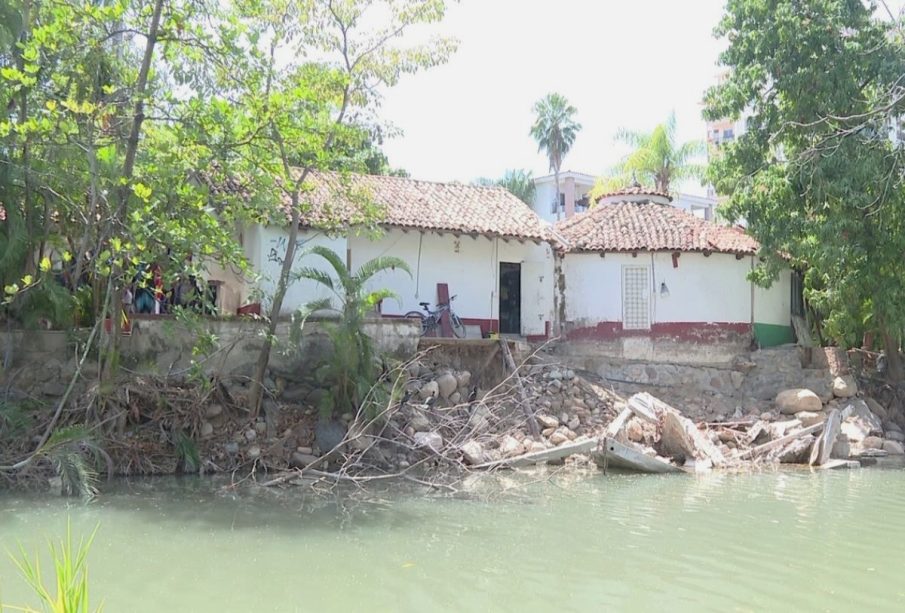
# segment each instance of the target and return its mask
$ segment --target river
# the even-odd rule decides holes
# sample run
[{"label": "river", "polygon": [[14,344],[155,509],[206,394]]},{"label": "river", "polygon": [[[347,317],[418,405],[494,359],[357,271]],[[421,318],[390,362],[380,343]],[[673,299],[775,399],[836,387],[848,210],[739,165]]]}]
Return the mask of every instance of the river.
[{"label": "river", "polygon": [[[407,487],[394,487],[365,502],[355,494],[313,498],[302,489],[281,493],[252,489],[226,493],[209,480],[185,478],[122,482],[106,486],[104,495],[88,505],[45,496],[0,496],[0,549],[40,551],[47,566],[46,539],[64,536],[68,518],[78,535],[100,526],[89,557],[93,604],[103,600],[106,612],[185,611],[667,611],[901,611],[905,606],[902,551],[905,537],[905,469],[894,467],[821,472],[785,471],[754,474],[561,476],[540,480],[528,475],[521,486],[493,496],[431,496]],[[6,604],[36,604],[6,555],[0,556],[0,593]]]}]

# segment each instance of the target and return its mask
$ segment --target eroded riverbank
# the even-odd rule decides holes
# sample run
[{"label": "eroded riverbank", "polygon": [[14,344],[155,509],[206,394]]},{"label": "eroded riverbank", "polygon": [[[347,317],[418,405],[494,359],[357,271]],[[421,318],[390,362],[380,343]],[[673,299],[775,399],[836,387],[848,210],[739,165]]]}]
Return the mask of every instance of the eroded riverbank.
[{"label": "eroded riverbank", "polygon": [[[896,544],[905,541],[905,513],[900,494],[905,484],[902,463],[886,461],[878,468],[850,471],[787,470],[735,475],[715,472],[690,478],[681,475],[563,474],[539,481],[537,472],[506,474],[521,486],[492,496],[432,495],[410,484],[392,486],[364,500],[350,493],[332,497],[314,497],[301,488],[281,492],[259,488],[224,492],[217,481],[195,478],[116,481],[105,489],[105,495],[88,505],[46,496],[4,496],[0,501],[0,541],[6,549],[21,541],[31,551],[44,547],[46,537],[62,535],[68,516],[80,532],[101,524],[90,558],[93,595],[104,598],[107,611],[241,611],[364,610],[386,611],[447,610],[716,610],[901,610],[905,600],[900,580],[901,558]],[[0,556],[0,585],[5,603],[31,602],[7,557]]]}]

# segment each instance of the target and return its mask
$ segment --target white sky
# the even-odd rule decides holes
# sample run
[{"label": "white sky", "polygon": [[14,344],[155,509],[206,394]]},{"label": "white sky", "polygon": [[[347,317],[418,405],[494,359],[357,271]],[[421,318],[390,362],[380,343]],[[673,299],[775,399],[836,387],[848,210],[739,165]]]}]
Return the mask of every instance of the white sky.
[{"label": "white sky", "polygon": [[[404,168],[418,179],[470,181],[479,176],[499,177],[506,168],[526,168],[539,175],[548,173],[548,164],[529,135],[535,101],[553,90],[565,95],[578,110],[578,119],[583,127],[562,169],[603,175],[628,149],[612,140],[618,128],[648,131],[676,110],[679,141],[705,138],[705,126],[701,116],[703,91],[713,84],[719,71],[715,63],[722,44],[711,36],[720,17],[724,0],[464,0],[451,6],[440,31],[460,39],[460,47],[449,63],[403,79],[398,86],[387,92],[381,116],[404,132],[383,146],[393,166]],[[685,190],[702,193],[700,186],[688,185]]]}]

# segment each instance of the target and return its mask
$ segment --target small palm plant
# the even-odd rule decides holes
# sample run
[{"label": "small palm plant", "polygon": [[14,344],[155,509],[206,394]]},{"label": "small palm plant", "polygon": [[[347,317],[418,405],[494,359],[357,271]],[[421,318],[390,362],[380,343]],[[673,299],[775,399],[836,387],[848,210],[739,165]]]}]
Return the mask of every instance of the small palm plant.
[{"label": "small palm plant", "polygon": [[[326,259],[334,274],[312,267],[304,267],[294,273],[294,280],[308,279],[332,291],[333,296],[309,302],[293,316],[292,347],[298,347],[302,328],[309,317],[316,312],[330,311],[339,315],[338,324],[325,326],[332,345],[332,354],[317,371],[317,380],[330,392],[322,397],[320,408],[321,417],[328,419],[348,411],[355,412],[360,408],[379,375],[373,342],[365,333],[363,327],[365,317],[375,309],[382,300],[399,297],[389,289],[370,290],[367,283],[378,273],[389,270],[401,270],[411,276],[411,271],[405,261],[394,257],[378,257],[363,264],[354,274],[347,270],[345,262],[331,249],[316,245],[305,253]],[[372,411],[374,406],[364,407]]]},{"label": "small palm plant", "polygon": [[[86,613],[90,612],[87,558],[88,552],[97,532],[97,526],[87,539],[81,538],[76,546],[73,542],[71,524],[67,523],[66,538],[58,544],[50,543],[50,549],[54,572],[55,586],[46,584],[41,570],[40,559],[36,556],[33,563],[28,554],[20,547],[20,557],[13,557],[13,561],[26,581],[41,601],[42,608],[18,607],[0,604],[0,610],[6,609],[18,611],[35,612],[41,610],[56,613]],[[93,611],[101,611],[103,607],[98,607]]]}]

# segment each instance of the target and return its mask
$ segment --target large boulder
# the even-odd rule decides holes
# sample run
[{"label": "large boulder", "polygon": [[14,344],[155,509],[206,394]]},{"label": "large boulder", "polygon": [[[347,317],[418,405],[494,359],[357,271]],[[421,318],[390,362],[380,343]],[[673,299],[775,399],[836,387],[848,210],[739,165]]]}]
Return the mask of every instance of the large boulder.
[{"label": "large boulder", "polygon": [[419,396],[422,400],[426,400],[437,397],[439,394],[439,385],[437,381],[430,381],[422,386],[418,392]]},{"label": "large boulder", "polygon": [[481,464],[484,460],[484,452],[483,447],[479,442],[471,440],[464,443],[460,446],[460,451],[462,452],[464,460],[469,464],[474,465]]},{"label": "large boulder", "polygon": [[905,448],[900,442],[889,440],[883,441],[882,449],[887,452],[891,455],[905,455]]},{"label": "large boulder", "polygon": [[812,390],[801,388],[783,390],[776,396],[775,403],[782,414],[793,415],[802,411],[818,412],[823,410],[823,404],[818,396]]},{"label": "large boulder", "polygon": [[429,449],[438,454],[443,448],[443,438],[438,432],[416,432],[413,437],[414,442],[417,447]]},{"label": "large boulder", "polygon": [[870,408],[871,412],[878,416],[882,420],[887,420],[889,416],[887,411],[885,407],[878,402],[872,398],[867,397],[865,400]]},{"label": "large boulder", "polygon": [[847,405],[841,414],[842,419],[841,430],[848,438],[851,442],[860,443],[871,434],[882,433],[882,420],[871,412],[867,403],[862,400],[856,399]]},{"label": "large boulder", "polygon": [[882,449],[884,440],[879,437],[875,436],[868,436],[863,440],[861,444],[864,449]]},{"label": "large boulder", "polygon": [[515,457],[524,453],[524,448],[521,442],[510,435],[506,435],[501,441],[499,449],[503,458]]},{"label": "large boulder", "polygon": [[857,392],[857,384],[853,376],[849,375],[835,377],[832,383],[832,391],[834,396],[840,398],[849,398],[854,396]]},{"label": "large boulder", "polygon": [[444,399],[448,399],[456,390],[458,386],[458,382],[455,376],[449,373],[445,373],[436,379],[439,395]]}]

